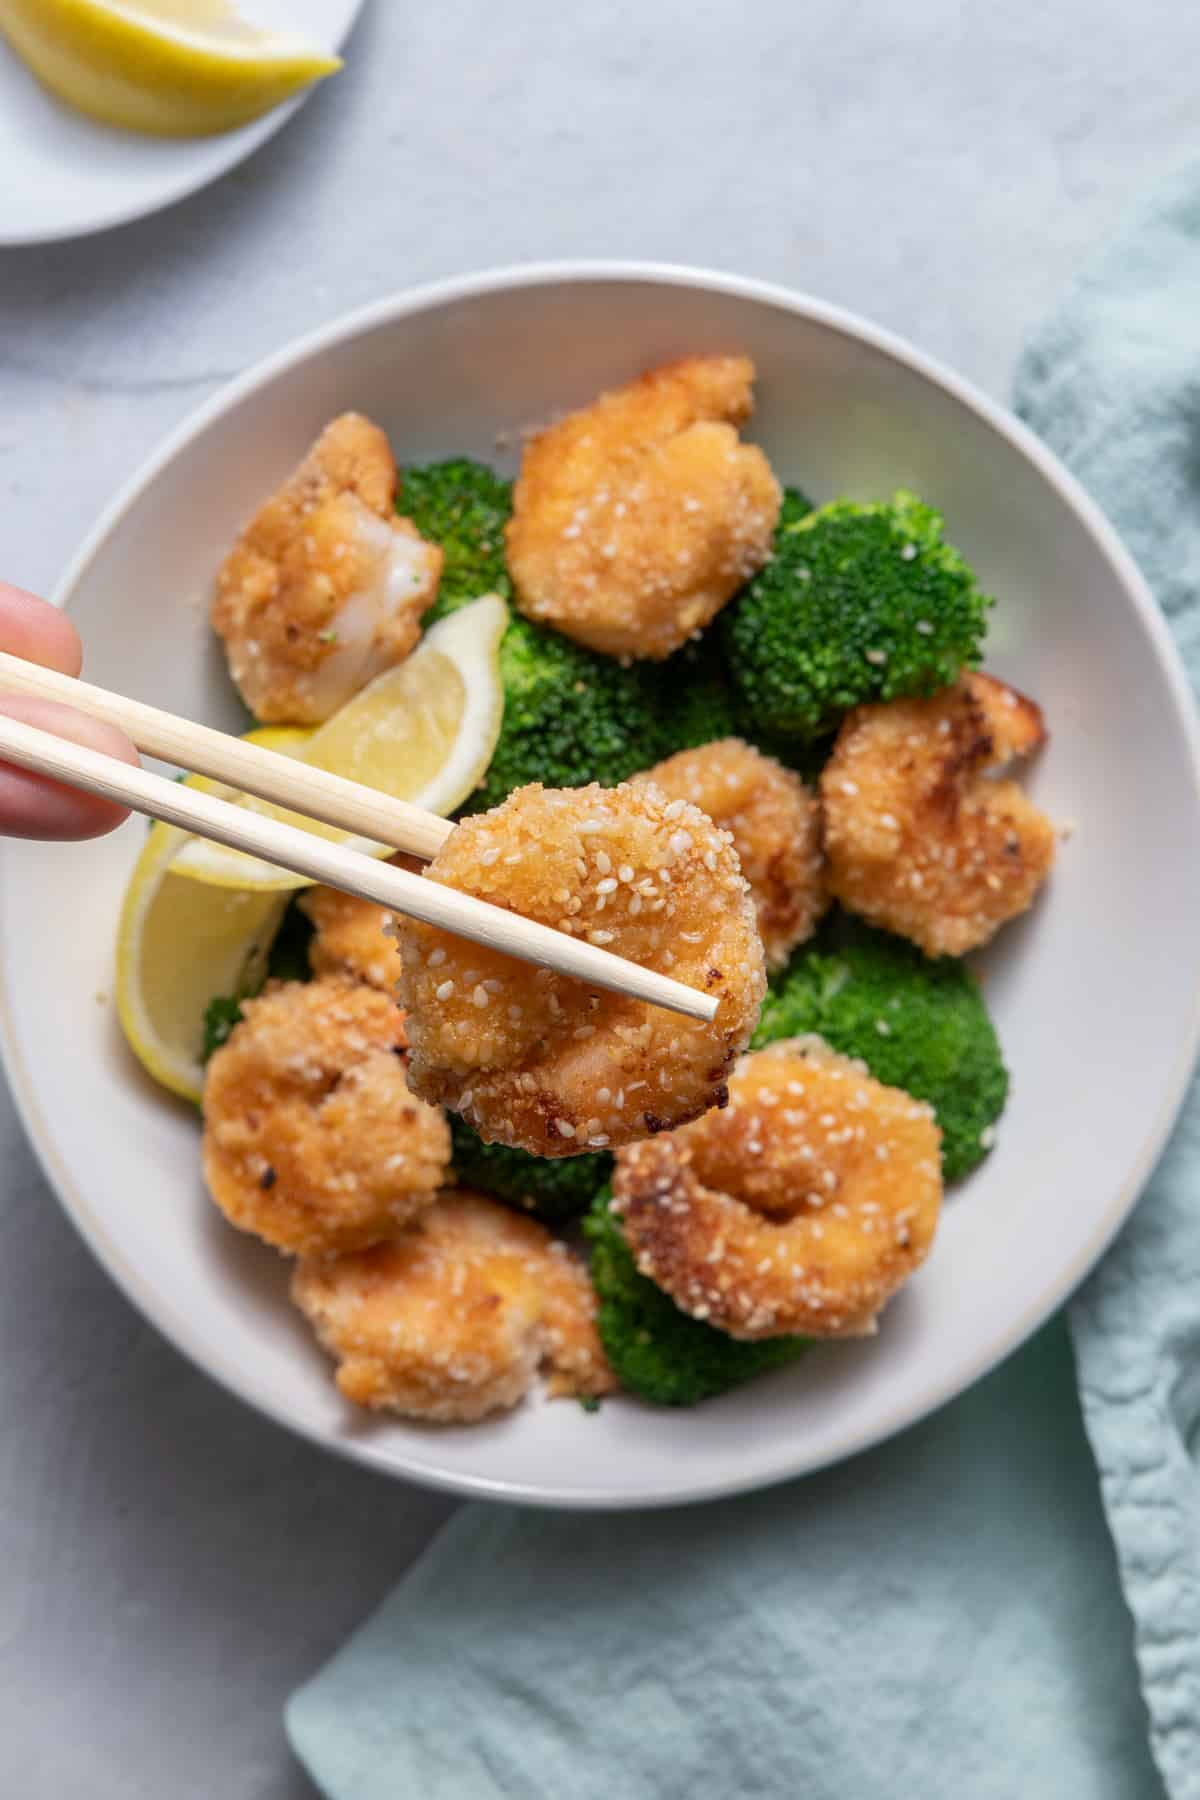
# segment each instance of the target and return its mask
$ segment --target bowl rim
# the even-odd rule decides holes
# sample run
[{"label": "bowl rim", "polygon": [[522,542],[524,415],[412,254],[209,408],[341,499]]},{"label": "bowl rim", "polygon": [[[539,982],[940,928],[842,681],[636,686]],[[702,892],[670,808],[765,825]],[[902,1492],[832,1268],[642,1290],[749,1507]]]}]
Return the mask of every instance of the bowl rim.
[{"label": "bowl rim", "polygon": [[[1074,1260],[1025,1305],[1007,1331],[981,1347],[941,1382],[895,1410],[885,1429],[852,1429],[815,1457],[784,1455],[772,1473],[746,1481],[736,1473],[689,1483],[669,1494],[628,1484],[599,1495],[562,1486],[465,1475],[438,1466],[436,1455],[402,1468],[363,1439],[335,1438],[297,1419],[193,1332],[187,1315],[162,1298],[114,1244],[61,1163],[18,1043],[8,991],[7,969],[0,963],[0,1054],[19,1116],[45,1177],[74,1226],[126,1298],[189,1361],[233,1395],[280,1425],[328,1451],[389,1476],[459,1495],[563,1510],[604,1511],[692,1504],[768,1487],[834,1465],[895,1435],[946,1405],[1012,1354],[1074,1291],[1095,1265],[1135,1206],[1180,1112],[1200,1046],[1200,939],[1191,970],[1190,1020],[1163,1084],[1159,1105],[1131,1167]],[[52,602],[67,609],[95,554],[128,511],[178,454],[214,422],[273,379],[314,356],[373,329],[468,299],[514,290],[583,282],[658,285],[707,291],[789,312],[875,350],[934,385],[995,432],[1035,468],[1105,557],[1145,629],[1187,750],[1194,805],[1192,828],[1200,831],[1200,715],[1177,647],[1151,591],[1109,520],[1049,448],[1008,409],[897,334],[837,305],[774,283],[702,267],[652,261],[572,259],[507,265],[409,287],[344,314],[300,336],[242,372],[189,414],[142,464],[102,511],[54,589]]]}]

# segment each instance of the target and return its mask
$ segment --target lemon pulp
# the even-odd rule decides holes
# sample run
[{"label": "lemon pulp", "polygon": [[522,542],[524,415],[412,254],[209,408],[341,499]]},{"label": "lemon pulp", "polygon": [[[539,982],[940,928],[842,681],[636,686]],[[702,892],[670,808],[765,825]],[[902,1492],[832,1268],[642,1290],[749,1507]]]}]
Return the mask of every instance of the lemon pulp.
[{"label": "lemon pulp", "polygon": [[204,1089],[203,1044],[205,1011],[214,994],[244,994],[257,990],[265,974],[270,947],[288,900],[286,894],[208,888],[172,872],[172,865],[188,834],[160,823],[152,828],[128,883],[118,930],[116,964],[116,1001],[119,1020],[130,1047],[151,1076],[172,1091],[198,1102]]}]

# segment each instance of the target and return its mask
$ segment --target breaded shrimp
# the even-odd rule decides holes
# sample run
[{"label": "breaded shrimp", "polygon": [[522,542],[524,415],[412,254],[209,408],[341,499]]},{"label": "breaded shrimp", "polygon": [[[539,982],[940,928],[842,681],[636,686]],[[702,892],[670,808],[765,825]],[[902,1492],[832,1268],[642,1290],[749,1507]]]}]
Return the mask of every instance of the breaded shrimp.
[{"label": "breaded shrimp", "polygon": [[204,1095],[203,1166],[211,1196],[231,1223],[288,1253],[316,1256],[357,1249],[393,1235],[431,1202],[450,1165],[450,1136],[444,1117],[411,1094],[405,1079],[403,1018],[395,1004],[376,990],[334,976],[307,983],[274,984],[244,1006],[244,1017],[209,1063]]},{"label": "breaded shrimp", "polygon": [[819,806],[799,776],[740,740],[732,737],[673,755],[633,781],[652,781],[670,798],[685,798],[728,831],[753,898],[768,969],[782,968],[791,950],[811,935],[827,906]]},{"label": "breaded shrimp", "polygon": [[444,555],[394,510],[398,481],[396,466],[384,433],[360,415],[346,414],[331,422],[281,489],[261,507],[230,552],[218,574],[211,623],[225,644],[231,675],[249,709],[264,722],[320,723],[378,674],[406,657],[418,640],[421,616],[436,595]]},{"label": "breaded shrimp", "polygon": [[663,659],[703,627],[769,558],[782,494],[761,449],[740,444],[736,430],[752,413],[753,363],[744,356],[694,357],[657,368],[541,432],[525,449],[507,533],[508,560],[522,612],[599,651],[623,658]]},{"label": "breaded shrimp", "polygon": [[480,1195],[446,1190],[407,1232],[370,1249],[330,1260],[303,1260],[297,1264],[292,1281],[292,1298],[314,1326],[324,1347],[340,1362],[336,1381],[343,1395],[359,1405],[432,1421],[470,1422],[517,1404],[545,1369],[554,1395],[601,1395],[615,1386],[596,1332],[594,1295],[582,1267],[539,1225]]},{"label": "breaded shrimp", "polygon": [[670,801],[651,785],[547,790],[535,784],[514,792],[500,807],[461,822],[426,871],[429,876],[619,953],[720,998],[715,1022],[707,1026],[484,950],[432,927],[400,919],[401,1003],[407,1008],[413,1092],[460,1112],[483,1138],[551,1157],[614,1145],[672,1127],[724,1101],[727,1075],[755,1024],[765,989],[762,951],[751,900],[728,835],[680,798]]},{"label": "breaded shrimp", "polygon": [[883,1305],[923,1261],[932,1243],[941,1204],[940,1137],[931,1108],[872,1080],[863,1064],[837,1056],[817,1038],[784,1041],[741,1060],[730,1084],[730,1105],[664,1137],[628,1146],[617,1155],[612,1201],[639,1270],[662,1287],[682,1310],[744,1341],[782,1336],[847,1337],[869,1334]]},{"label": "breaded shrimp", "polygon": [[[388,909],[320,884],[300,893],[297,904],[316,930],[309,946],[309,961],[315,974],[344,974],[394,996],[400,972],[400,958],[395,939],[391,913]],[[413,859],[401,856],[391,859],[397,865],[416,872],[422,866]]]},{"label": "breaded shrimp", "polygon": [[967,673],[953,686],[926,700],[905,699],[859,707],[846,716],[820,782],[831,893],[850,910],[915,943],[930,956],[963,954],[987,942],[999,927],[1028,908],[1053,865],[1056,837],[1054,826],[1013,781],[990,774],[1013,758],[1037,750],[1046,737],[1041,711],[1033,702],[987,674]]}]

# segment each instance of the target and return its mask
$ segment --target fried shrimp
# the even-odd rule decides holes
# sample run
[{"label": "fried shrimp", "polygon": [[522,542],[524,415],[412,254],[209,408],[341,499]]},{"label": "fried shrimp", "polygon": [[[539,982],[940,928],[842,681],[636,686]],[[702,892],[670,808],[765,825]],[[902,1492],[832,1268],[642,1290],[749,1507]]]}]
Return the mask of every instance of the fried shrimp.
[{"label": "fried shrimp", "polygon": [[831,891],[848,909],[912,941],[931,956],[963,954],[987,942],[1002,925],[1028,908],[1052,867],[1056,838],[1054,826],[1014,782],[991,774],[1012,759],[1036,751],[1046,737],[1041,711],[1033,702],[991,676],[970,672],[949,688],[927,700],[901,700],[858,707],[846,717],[820,781]]},{"label": "fried shrimp", "polygon": [[654,782],[669,798],[684,798],[728,831],[753,898],[768,968],[782,968],[791,950],[811,935],[827,906],[819,811],[816,799],[800,777],[739,739],[730,738],[678,753],[633,780]]},{"label": "fried shrimp", "polygon": [[718,997],[717,1017],[710,1026],[528,966],[412,920],[400,920],[401,1002],[408,1010],[413,1091],[460,1113],[484,1139],[551,1157],[613,1146],[677,1125],[724,1101],[728,1073],[754,1025],[765,990],[763,959],[752,903],[729,836],[683,799],[669,800],[651,785],[548,790],[535,784],[516,791],[499,808],[462,821],[426,871],[430,877],[604,947]]},{"label": "fried shrimp", "polygon": [[209,1063],[204,1099],[203,1166],[211,1196],[231,1223],[288,1253],[317,1256],[360,1248],[392,1235],[431,1202],[450,1164],[450,1137],[445,1118],[411,1094],[405,1079],[403,1018],[393,1002],[371,987],[328,976],[317,981],[269,986],[259,998],[245,1002],[243,1019]]},{"label": "fried shrimp", "polygon": [[739,443],[737,429],[752,413],[753,364],[744,356],[693,357],[656,369],[553,425],[531,440],[524,453],[506,542],[521,611],[596,650],[618,657],[663,659],[701,629],[769,557],[782,493],[761,450]]},{"label": "fried shrimp", "polygon": [[582,1268],[541,1226],[478,1194],[448,1190],[405,1234],[367,1250],[330,1260],[303,1260],[296,1265],[292,1298],[314,1326],[324,1347],[339,1361],[337,1387],[355,1404],[431,1421],[470,1422],[518,1404],[541,1370],[549,1375],[552,1395],[601,1395],[615,1387],[596,1331],[594,1294]]},{"label": "fried shrimp", "polygon": [[638,1269],[664,1289],[683,1311],[745,1341],[783,1336],[846,1337],[868,1334],[884,1304],[924,1260],[934,1236],[941,1204],[940,1135],[929,1107],[872,1080],[863,1064],[835,1055],[819,1038],[788,1040],[742,1059],[731,1081],[729,1106],[664,1137],[628,1146],[617,1155],[612,1201]]},{"label": "fried shrimp", "polygon": [[[400,972],[400,956],[395,940],[391,913],[388,909],[320,884],[301,893],[297,903],[315,929],[309,948],[310,964],[315,974],[344,974],[394,996]],[[399,857],[392,860],[414,871],[421,866],[410,858]]]},{"label": "fried shrimp", "polygon": [[442,565],[442,550],[422,539],[410,521],[395,516],[397,469],[384,433],[363,417],[346,413],[331,423],[281,489],[263,505],[238,540],[219,571],[211,623],[224,641],[231,674],[249,709],[263,722],[319,723],[331,715],[374,677],[407,656],[419,637],[421,615],[435,598]]}]

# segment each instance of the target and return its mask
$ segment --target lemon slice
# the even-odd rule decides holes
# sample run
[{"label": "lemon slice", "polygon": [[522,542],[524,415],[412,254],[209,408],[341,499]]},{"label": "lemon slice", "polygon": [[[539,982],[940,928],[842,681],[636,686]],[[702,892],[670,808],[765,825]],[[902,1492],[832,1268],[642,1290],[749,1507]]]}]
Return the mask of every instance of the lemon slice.
[{"label": "lemon slice", "polygon": [[104,123],[139,132],[167,136],[207,135],[231,130],[272,109],[303,88],[341,68],[341,61],[295,35],[257,29],[242,19],[226,0],[0,0],[0,30],[46,87],[76,109]]},{"label": "lemon slice", "polygon": [[177,875],[173,866],[189,834],[163,823],[152,827],[128,883],[119,922],[116,953],[116,1005],[121,1026],[135,1055],[154,1079],[178,1095],[199,1102],[205,1081],[202,1053],[205,1011],[214,995],[255,992],[264,975],[270,946],[287,903],[287,894],[212,889]]},{"label": "lemon slice", "polygon": [[[304,761],[445,817],[461,805],[485,774],[498,738],[504,708],[497,653],[509,617],[504,601],[490,594],[439,620],[407,660],[383,673],[303,741],[286,747]],[[193,837],[176,858],[175,874],[214,886],[277,893],[311,885],[306,879],[237,851]],[[394,855],[394,847],[350,835],[248,795],[236,795],[234,801],[252,812],[282,820],[377,857]],[[254,741],[270,741],[267,733],[257,733]]]}]

